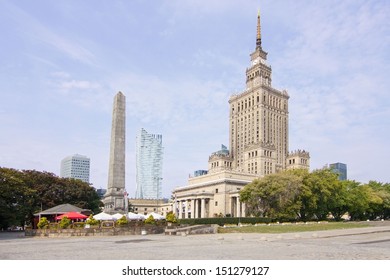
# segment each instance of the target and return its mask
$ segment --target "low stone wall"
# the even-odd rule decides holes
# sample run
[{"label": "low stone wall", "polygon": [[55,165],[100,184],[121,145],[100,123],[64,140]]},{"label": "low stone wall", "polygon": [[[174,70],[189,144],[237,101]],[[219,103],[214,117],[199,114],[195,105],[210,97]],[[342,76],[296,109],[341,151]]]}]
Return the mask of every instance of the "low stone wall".
[{"label": "low stone wall", "polygon": [[127,227],[129,226],[106,228],[91,228],[69,229],[27,229],[25,232],[25,236],[40,237],[60,237],[83,236],[105,236],[128,235],[132,235],[155,234],[162,234],[165,230],[165,226],[156,226],[148,225],[146,226],[139,226]]},{"label": "low stone wall", "polygon": [[165,234],[168,235],[182,235],[203,234],[216,234],[218,230],[219,225],[193,225],[191,226],[171,227],[168,226],[165,230]]}]

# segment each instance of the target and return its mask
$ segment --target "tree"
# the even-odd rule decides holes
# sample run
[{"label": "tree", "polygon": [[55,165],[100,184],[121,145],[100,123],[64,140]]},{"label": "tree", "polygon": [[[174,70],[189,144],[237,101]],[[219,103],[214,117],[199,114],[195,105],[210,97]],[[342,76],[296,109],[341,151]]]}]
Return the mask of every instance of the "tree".
[{"label": "tree", "polygon": [[390,217],[390,184],[388,183],[386,184],[375,181],[369,181],[368,186],[374,191],[376,198],[375,197],[371,200],[370,205],[370,219],[374,219],[378,218],[382,219],[386,219]]},{"label": "tree", "polygon": [[268,175],[263,178],[255,180],[251,183],[244,187],[244,189],[240,191],[240,200],[246,203],[248,211],[255,216],[260,216],[278,219],[295,219],[298,215],[299,211],[301,207],[301,203],[298,198],[302,184],[302,178],[290,172],[280,172],[282,173]]},{"label": "tree", "polygon": [[4,168],[0,168],[0,228],[6,228],[12,225],[16,225],[23,226],[30,209],[34,202],[33,200],[35,193],[35,191],[29,188],[24,184],[23,179],[21,175],[17,170],[13,169]]},{"label": "tree", "polygon": [[375,211],[383,202],[382,198],[378,195],[370,185],[371,184],[363,184],[356,182],[350,186],[349,193],[349,198],[348,203],[349,213],[351,217],[351,220],[363,220],[371,218],[375,216],[374,213]]},{"label": "tree", "polygon": [[34,218],[34,213],[38,212],[42,209],[47,209],[60,204],[69,203],[84,209],[90,209],[96,213],[100,212],[101,201],[95,189],[90,185],[80,180],[63,178],[58,177],[52,173],[36,171],[37,170],[25,170],[21,171],[13,169],[5,168],[0,168],[0,228],[6,228],[11,225],[23,225],[26,223],[32,223]]},{"label": "tree", "polygon": [[312,199],[314,199],[311,211],[315,216],[318,219],[322,220],[327,218],[329,214],[334,209],[331,209],[332,205],[336,207],[339,203],[339,197],[333,195],[338,192],[338,189],[340,185],[337,174],[333,173],[330,169],[320,169],[314,171],[310,173],[309,177],[306,183],[308,188],[311,190]]}]

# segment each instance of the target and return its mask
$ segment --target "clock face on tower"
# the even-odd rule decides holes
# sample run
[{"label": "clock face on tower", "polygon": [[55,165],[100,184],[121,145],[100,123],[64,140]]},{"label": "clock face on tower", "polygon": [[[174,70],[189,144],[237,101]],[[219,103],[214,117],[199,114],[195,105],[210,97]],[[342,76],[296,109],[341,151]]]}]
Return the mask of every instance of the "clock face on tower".
[{"label": "clock face on tower", "polygon": [[252,66],[253,66],[259,63],[259,58],[256,58],[256,59],[252,61]]}]

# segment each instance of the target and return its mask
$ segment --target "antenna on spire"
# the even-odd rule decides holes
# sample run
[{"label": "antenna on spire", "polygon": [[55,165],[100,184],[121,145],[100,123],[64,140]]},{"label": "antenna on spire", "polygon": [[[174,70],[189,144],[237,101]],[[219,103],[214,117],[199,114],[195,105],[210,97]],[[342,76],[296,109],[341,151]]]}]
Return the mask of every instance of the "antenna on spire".
[{"label": "antenna on spire", "polygon": [[257,26],[257,30],[256,45],[256,49],[262,49],[261,46],[261,32],[260,15],[260,9],[258,9]]}]

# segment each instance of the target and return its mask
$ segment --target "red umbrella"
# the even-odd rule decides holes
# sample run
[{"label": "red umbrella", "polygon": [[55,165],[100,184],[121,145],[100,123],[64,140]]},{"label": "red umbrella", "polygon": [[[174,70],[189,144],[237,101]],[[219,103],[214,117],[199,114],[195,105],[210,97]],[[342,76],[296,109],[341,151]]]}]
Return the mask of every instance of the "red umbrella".
[{"label": "red umbrella", "polygon": [[66,213],[56,217],[56,220],[60,220],[64,217],[68,217],[67,218],[72,220],[79,219],[85,219],[89,217],[87,216],[77,212],[68,212]]}]

